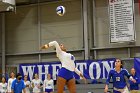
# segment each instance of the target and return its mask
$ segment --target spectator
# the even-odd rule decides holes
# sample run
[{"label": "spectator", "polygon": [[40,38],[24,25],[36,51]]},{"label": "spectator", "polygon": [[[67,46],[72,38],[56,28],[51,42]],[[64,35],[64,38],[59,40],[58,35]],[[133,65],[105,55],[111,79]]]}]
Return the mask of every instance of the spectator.
[{"label": "spectator", "polygon": [[[26,93],[30,93],[30,89],[29,91],[30,85],[30,81],[26,80],[28,79],[28,76],[26,75],[24,75],[24,85],[27,87],[25,89]],[[23,90],[22,93],[24,93]]]},{"label": "spectator", "polygon": [[42,82],[38,77],[38,76],[37,72],[34,76],[35,80],[34,78],[31,83],[31,87],[33,88],[33,93],[40,93],[41,92]]},{"label": "spectator", "polygon": [[13,80],[17,79],[15,77],[15,73],[13,72],[10,73],[10,78],[8,80],[7,92],[10,93],[12,93],[11,87]]},{"label": "spectator", "polygon": [[2,83],[0,83],[0,93],[6,93],[7,91],[7,87],[6,78],[4,77],[2,77]]},{"label": "spectator", "polygon": [[53,93],[54,89],[54,83],[52,79],[51,80],[51,75],[49,74],[47,74],[47,79],[44,80],[44,87],[43,88],[45,93]]}]

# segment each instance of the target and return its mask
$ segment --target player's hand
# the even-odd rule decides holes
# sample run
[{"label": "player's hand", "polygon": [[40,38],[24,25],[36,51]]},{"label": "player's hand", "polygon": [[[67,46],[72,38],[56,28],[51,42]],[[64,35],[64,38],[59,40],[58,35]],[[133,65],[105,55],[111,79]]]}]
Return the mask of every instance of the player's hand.
[{"label": "player's hand", "polygon": [[44,45],[40,48],[40,50],[49,48],[50,47],[46,44]]},{"label": "player's hand", "polygon": [[104,91],[104,93],[107,93],[108,91],[108,86],[106,84]]},{"label": "player's hand", "polygon": [[135,83],[136,83],[136,80],[134,79],[131,80]]}]

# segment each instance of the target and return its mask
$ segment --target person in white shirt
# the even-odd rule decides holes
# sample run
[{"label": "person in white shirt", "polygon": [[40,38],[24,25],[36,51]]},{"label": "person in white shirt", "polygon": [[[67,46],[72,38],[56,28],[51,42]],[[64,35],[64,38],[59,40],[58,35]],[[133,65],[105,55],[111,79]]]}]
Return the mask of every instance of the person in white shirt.
[{"label": "person in white shirt", "polygon": [[0,84],[0,93],[6,93],[7,91],[7,87],[6,78],[4,77],[2,77],[2,82]]},{"label": "person in white shirt", "polygon": [[62,67],[59,71],[57,81],[57,93],[63,93],[64,89],[64,86],[67,85],[68,89],[70,92],[71,93],[76,93],[75,80],[74,76],[74,72],[75,72],[80,76],[86,81],[85,77],[84,77],[80,71],[76,68],[75,67],[75,57],[71,54],[66,52],[66,49],[63,44],[60,44],[60,45],[56,42],[58,41],[53,41],[49,43],[42,46],[41,49],[48,49],[50,47],[54,46],[56,49],[56,54],[60,61],[62,65]]},{"label": "person in white shirt", "polygon": [[[26,93],[30,93],[30,88],[29,90],[30,86],[30,81],[28,81],[28,76],[26,75],[24,75],[24,83],[26,87],[25,89]],[[23,90],[22,93],[24,93]]]},{"label": "person in white shirt", "polygon": [[13,80],[17,79],[15,77],[15,73],[13,72],[10,73],[10,78],[8,80],[7,92],[10,93],[12,93],[11,87]]},{"label": "person in white shirt", "polygon": [[51,75],[49,74],[47,74],[47,79],[44,80],[43,87],[43,91],[46,93],[53,93],[54,89],[54,82],[51,78]]},{"label": "person in white shirt", "polygon": [[33,93],[40,93],[41,92],[42,82],[38,77],[38,76],[37,72],[34,76],[35,80],[34,78],[31,82],[31,86],[33,89]]}]

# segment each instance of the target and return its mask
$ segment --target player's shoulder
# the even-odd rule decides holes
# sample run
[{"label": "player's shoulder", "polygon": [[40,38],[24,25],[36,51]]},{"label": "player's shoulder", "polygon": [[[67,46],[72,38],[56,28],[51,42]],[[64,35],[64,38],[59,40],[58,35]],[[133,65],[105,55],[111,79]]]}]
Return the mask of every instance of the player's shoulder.
[{"label": "player's shoulder", "polygon": [[115,72],[115,70],[114,69],[110,69],[109,74],[110,72],[110,74]]},{"label": "player's shoulder", "polygon": [[128,72],[128,70],[124,68],[122,68],[121,71],[124,71]]},{"label": "player's shoulder", "polygon": [[111,70],[110,68],[110,72],[114,72],[115,70],[113,67]]}]

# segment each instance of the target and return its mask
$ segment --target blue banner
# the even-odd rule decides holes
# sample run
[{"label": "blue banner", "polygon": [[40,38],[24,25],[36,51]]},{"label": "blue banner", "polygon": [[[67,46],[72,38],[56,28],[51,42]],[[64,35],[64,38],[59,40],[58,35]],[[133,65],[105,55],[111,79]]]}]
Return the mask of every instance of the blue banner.
[{"label": "blue banner", "polygon": [[140,72],[140,58],[134,58],[134,67],[136,71],[137,77],[139,77],[140,79],[140,73],[137,72]]},{"label": "blue banner", "polygon": [[[75,61],[75,63],[76,67],[80,70],[87,79],[99,79],[99,78],[103,79],[107,78],[108,72],[115,67],[114,66],[115,59],[106,59],[104,60],[85,60]],[[47,78],[47,74],[49,73],[51,74],[53,79],[56,80],[57,75],[59,70],[61,67],[61,63],[59,62],[42,62],[40,63],[23,64],[20,64],[19,66],[20,72],[24,77],[24,75],[28,75],[29,80],[32,80],[33,79],[33,75],[36,73],[40,74],[39,75],[39,78],[43,80],[46,78]],[[76,73],[75,74],[75,78],[77,79],[81,79]]]}]

